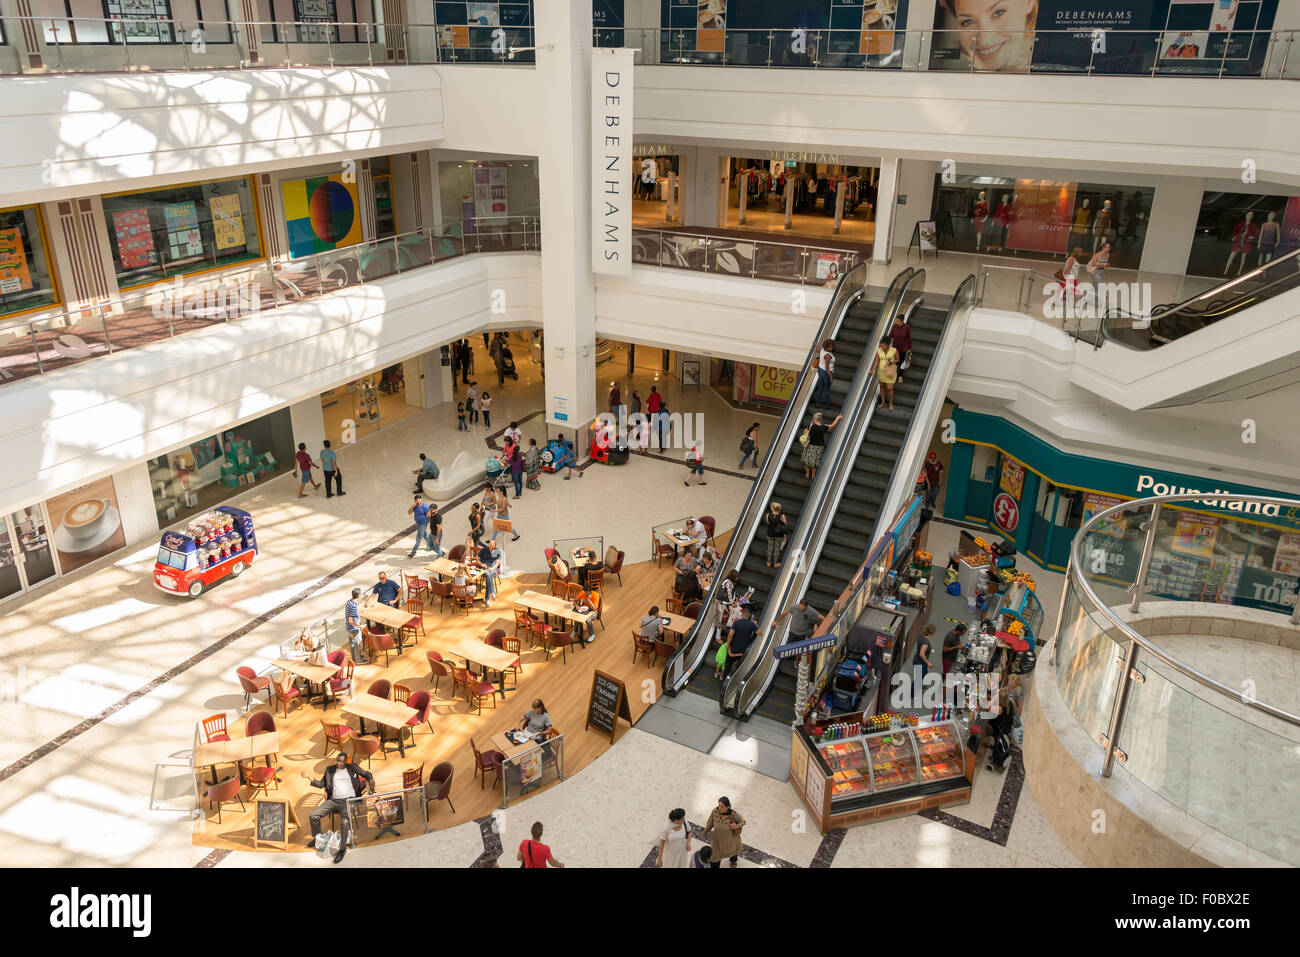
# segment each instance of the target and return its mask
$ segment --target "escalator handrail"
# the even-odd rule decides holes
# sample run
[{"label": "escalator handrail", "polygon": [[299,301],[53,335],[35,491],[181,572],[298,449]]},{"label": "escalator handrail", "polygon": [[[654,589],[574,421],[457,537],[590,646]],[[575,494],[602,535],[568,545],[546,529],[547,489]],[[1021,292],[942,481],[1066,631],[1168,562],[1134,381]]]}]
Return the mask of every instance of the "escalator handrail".
[{"label": "escalator handrail", "polygon": [[[960,283],[952,298],[911,418],[911,423],[886,487],[864,562],[814,632],[814,637],[821,637],[836,630],[841,612],[856,605],[862,589],[875,587],[870,578],[870,566],[883,539],[904,506],[914,493],[920,462],[915,460],[902,469],[900,463],[915,443],[920,430],[924,432],[923,441],[927,447],[934,428],[931,418],[936,420],[946,398],[946,389],[927,393],[926,388],[942,361],[951,361],[955,368],[956,359],[940,360],[940,356],[951,356],[953,348],[965,334],[965,324],[976,305],[977,277],[972,273]],[[845,626],[835,633],[842,642],[849,629]],[[828,666],[835,656],[827,655]],[[797,707],[803,707],[806,702],[797,702]],[[917,458],[924,454],[924,445]],[[819,674],[813,683],[821,681]]]},{"label": "escalator handrail", "polygon": [[716,607],[714,597],[727,573],[741,562],[762,522],[763,513],[797,434],[803,411],[811,394],[816,377],[809,374],[812,360],[824,340],[833,336],[849,306],[867,287],[868,264],[864,262],[847,271],[840,277],[830,303],[814,337],[792,396],[781,417],[763,462],[747,497],[710,588],[703,600],[701,612],[690,632],[683,637],[679,650],[666,661],[661,677],[661,686],[666,694],[677,694],[702,663],[709,650]]},{"label": "escalator handrail", "polygon": [[875,357],[878,342],[887,335],[897,317],[914,298],[919,299],[924,289],[926,271],[908,269],[900,273],[891,284],[842,409],[846,421],[831,434],[831,438],[795,527],[788,539],[783,560],[760,614],[757,638],[722,688],[720,710],[743,715],[756,706],[775,676],[776,663],[769,652],[788,632],[788,622],[778,631],[775,619],[803,593],[824,545],[826,531],[852,474],[853,464],[874,414],[879,387]]}]

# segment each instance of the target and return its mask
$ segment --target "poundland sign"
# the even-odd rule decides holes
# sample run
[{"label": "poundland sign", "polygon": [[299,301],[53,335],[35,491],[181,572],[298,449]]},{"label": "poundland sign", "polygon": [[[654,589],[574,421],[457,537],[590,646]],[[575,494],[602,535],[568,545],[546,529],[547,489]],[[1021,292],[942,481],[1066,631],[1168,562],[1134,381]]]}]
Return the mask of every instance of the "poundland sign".
[{"label": "poundland sign", "polygon": [[[1276,517],[1280,514],[1278,505],[1255,502],[1226,501],[1214,498],[1206,498],[1195,504],[1247,514]],[[1203,494],[1201,489],[1183,487],[1156,481],[1154,476],[1143,473],[1138,476],[1137,491],[1139,497],[1143,497],[1144,492],[1147,496],[1181,495],[1192,495]],[[1239,494],[1230,490],[1217,488],[1204,493],[1210,496],[1217,496]]]},{"label": "poundland sign", "polygon": [[592,122],[592,270],[599,274],[629,275],[631,263],[631,209],[633,125],[633,52],[629,49],[596,49],[592,51],[591,70]]}]

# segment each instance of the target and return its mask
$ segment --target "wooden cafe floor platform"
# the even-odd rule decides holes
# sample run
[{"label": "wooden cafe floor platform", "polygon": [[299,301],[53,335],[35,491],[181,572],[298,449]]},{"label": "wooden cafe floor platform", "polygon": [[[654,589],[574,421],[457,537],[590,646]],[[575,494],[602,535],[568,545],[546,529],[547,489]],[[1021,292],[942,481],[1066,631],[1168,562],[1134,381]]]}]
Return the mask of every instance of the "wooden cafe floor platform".
[{"label": "wooden cafe floor platform", "polygon": [[[481,751],[492,749],[491,736],[517,726],[534,698],[542,698],[556,728],[564,734],[565,776],[577,774],[612,745],[607,735],[583,728],[595,669],[624,681],[633,723],[654,703],[645,681],[653,682],[654,696],[659,695],[663,660],[650,667],[644,654],[634,664],[632,634],[651,605],[663,606],[672,589],[673,568],[646,562],[623,566],[621,587],[617,578],[605,577],[603,623],[595,625],[595,640],[586,646],[553,651],[548,662],[544,651],[524,641],[517,689],[508,677],[506,696],[484,704],[481,716],[461,695],[453,696],[451,677],[441,678],[430,713],[433,735],[425,724],[416,728],[413,745],[408,731],[405,758],[398,754],[394,740],[386,741],[387,757],[377,752],[368,763],[379,791],[401,787],[402,770],[424,766],[424,781],[437,763],[450,760],[455,768],[450,795],[455,814],[445,801],[429,804],[429,828],[438,830],[484,817],[502,806],[501,786],[492,787],[496,775],[489,771],[485,787],[475,778],[471,738]],[[464,663],[446,650],[458,640],[479,640],[496,626],[514,634],[512,597],[523,591],[549,592],[546,574],[523,573],[502,581],[492,609],[477,604],[468,616],[448,604],[442,613],[437,599],[425,603],[424,634],[385,667],[382,651],[376,661],[355,667],[354,688],[359,695],[378,678],[405,684],[414,692],[434,689],[426,652],[432,650]],[[339,710],[349,700],[346,693],[322,712],[319,698],[290,702],[287,720],[278,706],[275,715],[281,750],[272,763],[278,770],[279,790],[272,785],[268,797],[288,799],[297,824],[288,833],[289,850],[308,851],[309,813],[324,800],[324,792],[300,777],[304,770],[317,780],[328,762],[321,718],[357,729],[357,720]],[[228,850],[277,850],[253,844],[253,808],[247,787],[241,791],[246,811],[234,800],[222,806],[221,823],[205,797],[212,778],[208,768],[196,768],[199,813],[194,830],[194,844]],[[373,820],[358,836],[358,845],[380,843],[424,832],[420,794],[406,800],[406,824],[399,828],[399,837],[377,838]],[[232,739],[244,736],[245,714],[228,729]],[[216,769],[219,781],[229,777],[234,768],[226,764]],[[250,711],[268,710],[264,692]],[[627,731],[627,723],[619,720],[614,743]],[[331,761],[338,748],[327,750]]]}]

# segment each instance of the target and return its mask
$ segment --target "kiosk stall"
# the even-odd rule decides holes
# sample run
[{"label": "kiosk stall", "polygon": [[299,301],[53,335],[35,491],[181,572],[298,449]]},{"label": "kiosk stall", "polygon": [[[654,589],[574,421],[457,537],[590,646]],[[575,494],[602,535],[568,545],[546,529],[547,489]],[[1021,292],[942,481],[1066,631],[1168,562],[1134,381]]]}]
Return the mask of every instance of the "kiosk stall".
[{"label": "kiosk stall", "polygon": [[232,506],[219,506],[211,512],[196,517],[188,523],[184,532],[167,531],[162,534],[158,555],[153,569],[153,580],[156,587],[168,593],[196,597],[209,587],[227,576],[236,577],[256,558],[257,549],[252,516],[247,512]]}]

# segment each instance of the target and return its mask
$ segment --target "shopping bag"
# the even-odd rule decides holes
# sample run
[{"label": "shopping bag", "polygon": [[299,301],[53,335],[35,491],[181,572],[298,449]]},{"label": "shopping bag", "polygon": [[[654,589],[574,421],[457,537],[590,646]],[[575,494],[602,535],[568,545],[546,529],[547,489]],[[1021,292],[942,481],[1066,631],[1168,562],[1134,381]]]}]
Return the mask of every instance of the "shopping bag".
[{"label": "shopping bag", "polygon": [[337,855],[342,846],[341,833],[336,831],[323,831],[316,836],[315,843],[317,856],[330,859]]},{"label": "shopping bag", "polygon": [[949,595],[956,596],[960,596],[961,592],[960,584],[954,581],[946,585],[946,590]]}]

